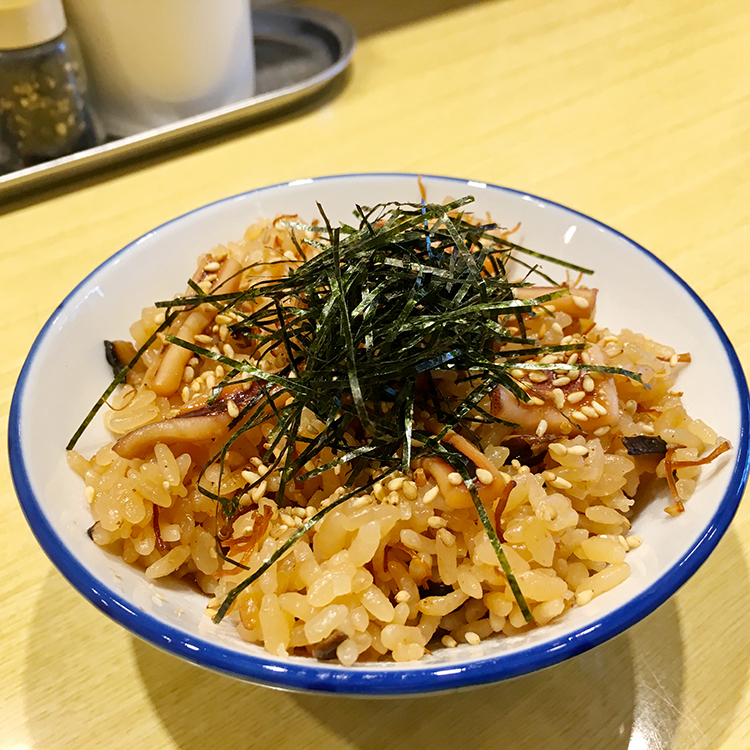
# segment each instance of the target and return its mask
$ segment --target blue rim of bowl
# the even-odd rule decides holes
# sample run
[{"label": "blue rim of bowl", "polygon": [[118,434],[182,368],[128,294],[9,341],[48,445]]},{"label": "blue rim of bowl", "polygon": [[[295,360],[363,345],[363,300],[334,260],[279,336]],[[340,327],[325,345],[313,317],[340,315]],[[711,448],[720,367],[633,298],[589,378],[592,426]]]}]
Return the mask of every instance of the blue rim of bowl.
[{"label": "blue rim of bowl", "polygon": [[107,615],[149,643],[193,663],[233,677],[269,686],[309,692],[323,692],[367,696],[416,695],[485,684],[527,674],[558,663],[590,649],[625,631],[660,606],[694,574],[712,552],[727,529],[740,503],[748,477],[748,432],[750,428],[750,400],[747,383],[736,352],[715,316],[689,285],[655,255],[616,230],[562,204],[524,192],[487,183],[436,175],[422,175],[423,180],[448,180],[464,186],[481,186],[561,209],[594,224],[620,238],[666,271],[689,295],[711,325],[731,364],[741,410],[740,439],[730,480],[716,512],[695,544],[671,567],[634,600],[563,637],[528,648],[470,662],[388,669],[330,666],[304,659],[282,662],[248,653],[244,654],[192,636],[131,607],[128,602],[97,580],[68,550],[49,523],[33,491],[21,448],[21,420],[27,379],[38,349],[71,299],[95,275],[147,237],[173,223],[218,204],[238,200],[257,193],[303,184],[344,179],[418,179],[419,175],[403,173],[368,173],[344,175],[332,175],[262,187],[207,204],[165,223],[116,252],[76,286],[51,315],[33,343],[14,390],[9,418],[8,447],[12,479],[26,519],[44,552],[75,589]]}]

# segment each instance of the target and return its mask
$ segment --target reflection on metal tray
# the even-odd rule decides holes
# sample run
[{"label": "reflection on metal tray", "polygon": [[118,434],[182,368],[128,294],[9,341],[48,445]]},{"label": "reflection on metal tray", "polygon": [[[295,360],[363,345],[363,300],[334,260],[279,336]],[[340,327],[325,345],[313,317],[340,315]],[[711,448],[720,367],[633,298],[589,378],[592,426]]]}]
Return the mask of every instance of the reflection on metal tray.
[{"label": "reflection on metal tray", "polygon": [[245,122],[305,99],[321,89],[346,69],[353,55],[356,39],[352,27],[339,15],[315,8],[299,7],[276,11],[266,10],[253,11],[253,26],[256,61],[256,95],[249,99],[135,135],[110,141],[100,146],[5,175],[0,177],[0,197],[64,177],[82,173],[92,168],[112,164],[122,159],[210,131],[218,127],[238,122]]}]

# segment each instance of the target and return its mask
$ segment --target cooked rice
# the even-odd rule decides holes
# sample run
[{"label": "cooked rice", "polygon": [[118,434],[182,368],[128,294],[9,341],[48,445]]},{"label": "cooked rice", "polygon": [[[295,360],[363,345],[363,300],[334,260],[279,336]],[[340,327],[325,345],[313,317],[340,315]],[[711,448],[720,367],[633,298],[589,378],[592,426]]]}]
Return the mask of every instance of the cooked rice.
[{"label": "cooked rice", "polygon": [[[486,424],[477,429],[486,459],[510,484],[503,508],[495,500],[486,507],[497,526],[504,550],[535,620],[527,624],[460,478],[449,476],[439,486],[435,466],[414,465],[408,475],[397,473],[331,511],[278,562],[239,595],[228,615],[244,640],[261,644],[274,655],[308,655],[349,664],[386,658],[413,662],[430,650],[477,643],[496,634],[511,636],[555,619],[574,606],[582,606],[624,581],[629,576],[628,553],[642,542],[630,532],[630,516],[637,494],[665,475],[664,456],[629,456],[621,436],[660,436],[670,447],[673,460],[693,460],[718,443],[717,434],[701,421],[690,419],[673,389],[675,376],[687,358],[643,335],[626,330],[616,334],[594,325],[590,291],[572,286],[573,305],[547,303],[548,313],[528,323],[544,346],[583,339],[592,346],[585,352],[541,361],[577,361],[582,368],[571,375],[545,371],[516,373],[535,399],[530,407],[486,400],[485,409],[516,408],[525,422],[526,444],[541,446],[541,455],[528,464],[513,457],[508,427]],[[254,489],[241,495],[241,512],[227,527],[218,516],[214,501],[198,490],[199,473],[222,439],[155,445],[144,457],[122,458],[109,442],[89,460],[71,450],[69,463],[83,478],[93,517],[92,539],[143,570],[148,578],[192,578],[209,597],[209,615],[248,572],[218,558],[215,539],[219,532],[227,554],[254,572],[307,518],[343,494],[344,466],[331,470],[289,490],[293,503],[280,508],[274,500],[280,477],[261,462],[274,421],[247,432],[227,453],[223,476],[217,464],[208,468],[201,481],[204,489],[227,496],[263,478]],[[166,347],[158,338],[110,401],[105,423],[115,439],[204,400],[226,373],[216,362],[191,355],[182,366],[179,385],[172,396],[159,395],[151,388]],[[208,290],[227,257],[244,267],[260,261],[298,261],[288,230],[276,221],[253,224],[240,242],[219,247],[200,259],[196,280]],[[230,316],[219,315],[195,339],[235,358],[243,356],[242,343],[229,337]],[[163,321],[163,311],[148,307],[130,331],[138,348]],[[627,378],[586,371],[594,355],[601,363],[638,372],[651,389]],[[675,489],[682,502],[692,495],[700,468],[677,468]],[[310,411],[301,432],[314,437],[323,426]],[[260,365],[271,372],[284,365],[283,355],[273,352]],[[583,430],[553,419],[560,407],[573,416]],[[463,386],[447,373],[441,387],[460,396]],[[490,484],[494,473],[480,467],[478,481]],[[607,388],[616,388],[616,403],[606,402]],[[267,267],[277,274],[285,274],[287,264]],[[315,459],[318,465],[332,459],[330,452]]]}]

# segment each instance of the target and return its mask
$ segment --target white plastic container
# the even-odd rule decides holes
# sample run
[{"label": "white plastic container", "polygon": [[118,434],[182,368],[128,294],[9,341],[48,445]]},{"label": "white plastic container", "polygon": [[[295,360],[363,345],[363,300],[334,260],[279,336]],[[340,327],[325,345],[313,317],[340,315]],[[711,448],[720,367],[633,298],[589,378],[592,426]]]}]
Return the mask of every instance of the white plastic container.
[{"label": "white plastic container", "polygon": [[107,134],[118,136],[131,135],[251,97],[254,92],[254,56],[250,0],[65,0],[68,16],[80,39],[92,84],[92,93]]}]

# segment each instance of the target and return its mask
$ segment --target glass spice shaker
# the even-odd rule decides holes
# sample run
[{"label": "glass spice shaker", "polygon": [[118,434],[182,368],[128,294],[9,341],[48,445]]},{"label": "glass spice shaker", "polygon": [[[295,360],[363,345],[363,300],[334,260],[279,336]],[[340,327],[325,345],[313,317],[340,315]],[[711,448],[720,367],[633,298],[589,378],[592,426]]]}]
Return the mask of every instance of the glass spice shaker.
[{"label": "glass spice shaker", "polygon": [[76,40],[68,28],[61,0],[0,0],[0,171],[30,166],[98,145],[101,141],[100,131],[87,100],[87,83],[81,55]]}]

